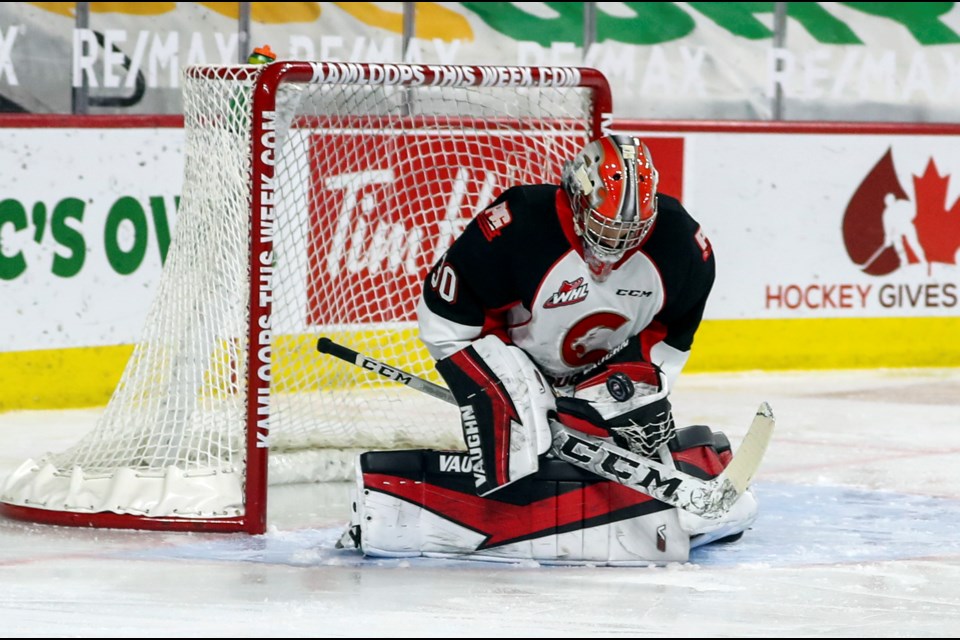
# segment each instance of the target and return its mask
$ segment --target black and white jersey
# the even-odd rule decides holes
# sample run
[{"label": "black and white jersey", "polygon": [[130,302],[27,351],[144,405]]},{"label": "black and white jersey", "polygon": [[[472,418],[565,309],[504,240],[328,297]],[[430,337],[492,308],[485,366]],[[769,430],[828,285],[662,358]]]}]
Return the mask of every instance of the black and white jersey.
[{"label": "black and white jersey", "polygon": [[655,226],[640,247],[625,253],[604,282],[594,280],[584,259],[581,241],[574,231],[569,201],[564,191],[556,185],[528,185],[509,188],[469,224],[427,276],[418,310],[420,337],[436,360],[450,355],[476,339],[492,333],[524,350],[558,384],[599,360],[631,338],[638,338],[642,357],[663,367],[671,384],[685,363],[715,278],[715,261],[709,242],[694,219],[675,198],[658,193],[659,207]]}]

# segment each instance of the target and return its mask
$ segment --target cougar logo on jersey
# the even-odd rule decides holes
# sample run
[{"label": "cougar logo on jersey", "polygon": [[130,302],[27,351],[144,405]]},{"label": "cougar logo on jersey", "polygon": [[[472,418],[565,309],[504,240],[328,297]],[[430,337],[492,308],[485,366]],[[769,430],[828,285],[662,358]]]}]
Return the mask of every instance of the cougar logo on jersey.
[{"label": "cougar logo on jersey", "polygon": [[512,222],[512,216],[505,201],[485,211],[479,217],[478,223],[485,238],[489,241],[500,235],[504,227]]},{"label": "cougar logo on jersey", "polygon": [[613,328],[602,326],[598,326],[590,329],[585,333],[577,338],[573,339],[570,343],[575,353],[582,357],[586,354],[602,348],[609,342],[609,338],[614,332]]},{"label": "cougar logo on jersey", "polygon": [[589,284],[584,282],[584,278],[580,277],[573,281],[568,281],[564,280],[558,291],[552,294],[548,300],[543,304],[544,308],[553,308],[575,304],[587,298],[588,292]]},{"label": "cougar logo on jersey", "polygon": [[439,467],[441,472],[458,473],[470,473],[472,470],[472,462],[470,458],[464,455],[450,455],[442,454],[439,458]]}]

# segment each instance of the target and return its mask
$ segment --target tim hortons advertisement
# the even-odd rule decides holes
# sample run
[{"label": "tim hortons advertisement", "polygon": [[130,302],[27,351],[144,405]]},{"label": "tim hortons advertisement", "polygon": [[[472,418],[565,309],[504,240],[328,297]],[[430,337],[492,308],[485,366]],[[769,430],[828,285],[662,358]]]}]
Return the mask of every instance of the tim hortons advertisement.
[{"label": "tim hortons advertisement", "polygon": [[[320,325],[333,321],[327,314],[348,307],[349,318],[340,317],[339,322],[360,323],[413,320],[423,277],[473,217],[507,187],[524,182],[557,182],[564,157],[574,147],[540,136],[536,142],[525,136],[480,132],[441,136],[415,133],[371,135],[346,134],[313,139],[311,147],[311,183],[317,185],[309,194],[310,221],[307,247],[310,263],[307,286],[307,324]],[[530,154],[530,145],[535,144],[542,152]],[[390,150],[371,154],[370,149]],[[344,300],[356,301],[344,306]]]},{"label": "tim hortons advertisement", "polygon": [[[706,312],[709,319],[761,319],[765,318],[955,316],[960,308],[960,159],[957,135],[769,134],[733,133],[688,133],[683,135],[684,204],[699,221],[717,253],[718,273],[716,288]],[[653,154],[658,166],[666,158]],[[649,133],[650,140],[664,134]]]}]

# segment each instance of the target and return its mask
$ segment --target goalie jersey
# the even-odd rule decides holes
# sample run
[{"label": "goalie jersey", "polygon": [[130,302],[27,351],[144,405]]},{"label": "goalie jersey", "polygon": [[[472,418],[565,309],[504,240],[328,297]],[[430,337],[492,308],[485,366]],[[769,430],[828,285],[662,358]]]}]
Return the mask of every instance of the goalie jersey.
[{"label": "goalie jersey", "polygon": [[618,360],[646,360],[662,367],[671,385],[685,364],[716,276],[712,247],[698,224],[675,198],[658,193],[659,211],[655,226],[641,246],[624,254],[606,280],[596,281],[585,261],[581,242],[574,228],[573,215],[566,193],[557,185],[524,185],[508,189],[469,224],[427,276],[418,310],[421,338],[435,360],[446,357],[489,333],[523,349],[559,388],[569,383],[574,375],[615,353]]}]

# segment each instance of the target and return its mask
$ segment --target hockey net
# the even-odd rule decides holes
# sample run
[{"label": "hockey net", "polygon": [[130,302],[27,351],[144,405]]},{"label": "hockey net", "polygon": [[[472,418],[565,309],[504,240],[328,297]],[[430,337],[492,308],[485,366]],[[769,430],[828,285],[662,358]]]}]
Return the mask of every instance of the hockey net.
[{"label": "hockey net", "polygon": [[316,351],[321,336],[439,384],[433,361],[417,338],[415,311],[424,275],[476,212],[510,184],[558,182],[563,161],[600,133],[612,107],[607,82],[596,70],[580,68],[494,67],[278,62],[267,66],[189,67],[184,72],[185,181],[173,240],[144,332],[99,423],[70,450],[27,461],[0,486],[0,511],[9,516],[52,523],[129,528],[264,532],[268,474],[271,483],[347,479],[357,451],[408,447],[463,448],[457,408]]}]

